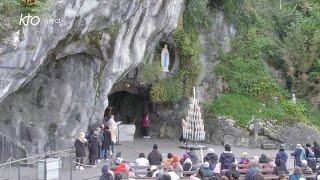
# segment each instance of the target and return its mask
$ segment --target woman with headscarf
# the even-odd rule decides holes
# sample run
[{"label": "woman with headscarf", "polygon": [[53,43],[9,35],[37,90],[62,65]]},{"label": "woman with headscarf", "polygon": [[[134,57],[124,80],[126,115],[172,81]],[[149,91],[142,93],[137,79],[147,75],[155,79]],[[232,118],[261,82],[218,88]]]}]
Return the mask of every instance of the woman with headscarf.
[{"label": "woman with headscarf", "polygon": [[84,170],[82,169],[84,169],[83,166],[82,167],[84,157],[86,157],[86,147],[88,144],[86,137],[85,139],[85,135],[82,131],[81,133],[80,131],[79,136],[76,140],[74,144],[76,151],[76,163],[77,161],[76,169]]}]

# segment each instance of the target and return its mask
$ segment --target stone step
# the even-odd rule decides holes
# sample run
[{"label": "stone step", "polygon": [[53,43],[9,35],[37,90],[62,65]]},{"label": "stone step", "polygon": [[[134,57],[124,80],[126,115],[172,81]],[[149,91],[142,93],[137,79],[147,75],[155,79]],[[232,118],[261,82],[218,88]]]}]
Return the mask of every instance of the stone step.
[{"label": "stone step", "polygon": [[261,147],[261,149],[271,150],[276,149],[277,149],[277,148],[276,144],[262,144]]}]

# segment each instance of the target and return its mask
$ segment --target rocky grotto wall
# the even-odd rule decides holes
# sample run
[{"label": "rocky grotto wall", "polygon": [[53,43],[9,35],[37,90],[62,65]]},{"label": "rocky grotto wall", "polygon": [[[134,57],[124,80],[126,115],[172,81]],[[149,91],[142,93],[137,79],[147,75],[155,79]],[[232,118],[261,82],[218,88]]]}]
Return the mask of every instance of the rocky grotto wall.
[{"label": "rocky grotto wall", "polygon": [[[178,20],[183,8],[183,0],[150,0],[146,1],[134,0],[113,0],[107,1],[87,0],[55,1],[49,18],[61,18],[62,24],[48,23],[42,23],[37,26],[30,26],[23,28],[16,32],[7,34],[0,43],[0,66],[3,67],[0,72],[0,136],[6,137],[6,141],[25,153],[41,153],[49,149],[69,148],[79,131],[86,131],[89,124],[102,120],[104,111],[108,104],[108,96],[112,86],[129,72],[141,63],[146,55],[151,53],[155,44],[160,38],[169,34],[176,28]],[[13,151],[7,154],[14,155]]]}]

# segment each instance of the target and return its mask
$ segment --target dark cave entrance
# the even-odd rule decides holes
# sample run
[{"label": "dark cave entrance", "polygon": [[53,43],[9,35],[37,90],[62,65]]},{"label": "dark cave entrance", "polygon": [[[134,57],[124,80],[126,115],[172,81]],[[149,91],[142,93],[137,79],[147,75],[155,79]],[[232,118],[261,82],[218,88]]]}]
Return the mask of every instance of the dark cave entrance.
[{"label": "dark cave entrance", "polygon": [[112,107],[112,113],[115,117],[115,121],[122,121],[122,124],[134,124],[136,125],[136,129],[135,136],[139,135],[141,131],[141,123],[142,117],[145,112],[148,112],[148,106],[149,102],[147,97],[142,95],[134,94],[130,93],[126,91],[120,91],[112,94],[108,96],[109,103],[109,107],[105,110],[108,111],[108,108]]}]

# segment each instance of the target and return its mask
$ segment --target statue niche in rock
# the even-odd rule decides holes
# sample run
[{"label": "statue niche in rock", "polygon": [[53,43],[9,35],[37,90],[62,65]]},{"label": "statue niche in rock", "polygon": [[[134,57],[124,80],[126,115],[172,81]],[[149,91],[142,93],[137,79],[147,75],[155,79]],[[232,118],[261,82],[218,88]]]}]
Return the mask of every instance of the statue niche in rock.
[{"label": "statue niche in rock", "polygon": [[161,61],[162,71],[165,72],[169,72],[170,56],[167,44],[165,44],[164,47],[161,52]]}]

